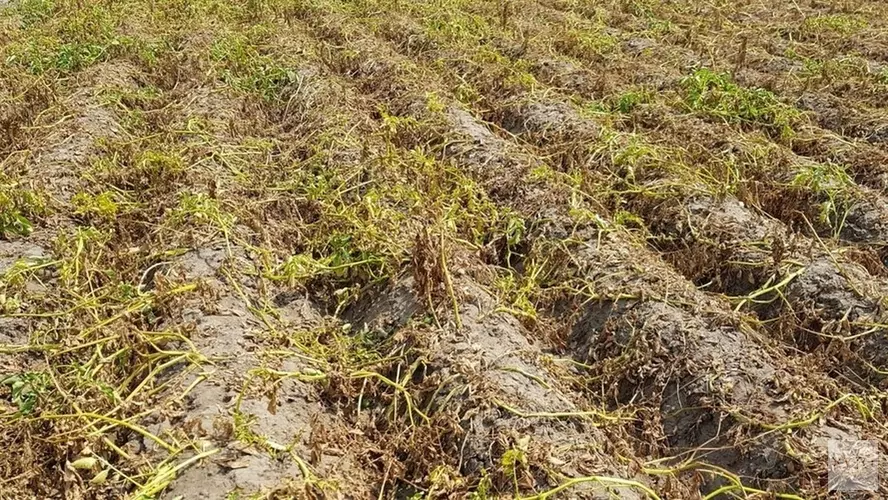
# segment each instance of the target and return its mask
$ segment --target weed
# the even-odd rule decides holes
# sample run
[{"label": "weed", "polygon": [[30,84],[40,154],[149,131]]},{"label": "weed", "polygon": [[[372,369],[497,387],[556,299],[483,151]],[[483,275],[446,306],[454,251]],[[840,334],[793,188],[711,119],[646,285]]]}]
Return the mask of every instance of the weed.
[{"label": "weed", "polygon": [[556,42],[556,46],[567,54],[581,59],[590,60],[595,60],[604,56],[612,52],[617,48],[618,42],[614,37],[606,33],[599,27],[592,28],[576,28],[570,29],[563,33]]},{"label": "weed", "polygon": [[689,109],[731,122],[757,126],[762,128],[770,134],[782,139],[790,139],[795,133],[794,126],[800,123],[803,116],[800,111],[782,102],[771,92],[758,88],[748,89],[733,83],[728,75],[703,68],[696,70],[681,81],[685,94],[685,102]]},{"label": "weed", "polygon": [[[426,105],[428,111],[434,114],[438,114],[443,112],[446,108],[445,104],[441,100],[439,96],[435,93],[428,93],[426,96]],[[386,119],[390,120],[394,119],[390,115],[386,115]]]},{"label": "weed", "polygon": [[61,16],[56,17],[49,14],[55,10],[54,4],[33,1],[23,4],[21,13],[25,36],[23,40],[15,40],[5,48],[6,62],[22,66],[36,74],[51,72],[71,73],[108,58],[121,51],[121,42],[115,32],[120,12],[95,6],[86,6],[63,11]]},{"label": "weed", "polygon": [[194,229],[204,228],[210,231],[209,236],[217,232],[227,236],[233,227],[236,220],[235,216],[223,209],[221,203],[217,200],[204,193],[183,193],[180,198],[178,205],[169,212],[167,220],[173,227],[182,228],[188,227]]},{"label": "weed", "polygon": [[524,468],[528,466],[527,449],[530,442],[528,436],[520,439],[514,446],[504,452],[500,460],[500,466],[505,476],[510,479],[514,487],[514,492],[516,497],[520,495],[519,479],[519,475],[523,473]]},{"label": "weed", "polygon": [[803,79],[816,79],[822,82],[844,81],[856,77],[866,77],[869,73],[868,64],[866,60],[858,58],[849,57],[847,58],[835,58],[823,60],[813,59],[808,58],[804,59],[804,67],[800,74]]},{"label": "weed", "polygon": [[608,151],[611,158],[611,162],[614,166],[628,169],[625,177],[630,180],[634,179],[635,170],[657,161],[662,157],[662,151],[657,147],[646,142],[643,137],[635,134],[628,134],[612,133],[606,140],[606,144],[609,144]]},{"label": "weed", "polygon": [[18,3],[16,9],[21,19],[22,27],[27,28],[45,21],[51,17],[56,8],[56,2],[52,0],[25,0]]},{"label": "weed", "polygon": [[47,211],[46,201],[38,192],[24,187],[19,184],[0,177],[0,237],[7,237],[11,235],[25,236],[31,233],[33,228],[31,220],[46,215]]},{"label": "weed", "polygon": [[112,143],[106,145],[108,153],[100,158],[93,164],[92,169],[96,176],[108,182],[120,190],[132,192],[134,197],[139,197],[147,201],[156,201],[156,195],[174,190],[177,182],[182,179],[187,167],[177,152],[146,149],[135,154]]},{"label": "weed", "polygon": [[50,38],[33,38],[25,44],[14,44],[9,47],[8,62],[20,64],[36,74],[41,74],[54,69],[65,72],[75,71],[91,65],[101,60],[104,56],[105,48],[97,44],[60,43],[58,40]]},{"label": "weed", "polygon": [[644,219],[634,213],[624,210],[619,210],[613,214],[613,223],[619,225],[629,228],[641,229],[644,230],[645,226]]},{"label": "weed", "polygon": [[868,24],[865,20],[855,16],[836,14],[834,15],[827,15],[807,17],[803,22],[800,29],[801,35],[805,37],[816,37],[829,34],[847,36],[858,32],[866,28]]},{"label": "weed", "polygon": [[833,228],[835,235],[840,234],[847,212],[855,199],[853,179],[841,165],[830,163],[811,163],[803,166],[797,173],[792,181],[792,185],[810,190],[821,200],[819,211],[819,222]]},{"label": "weed", "polygon": [[41,394],[48,390],[50,386],[49,378],[46,373],[38,372],[28,372],[6,376],[0,382],[0,386],[8,386],[10,393],[11,402],[16,406],[16,415],[20,416],[24,416],[33,412],[39,400]]},{"label": "weed", "polygon": [[487,472],[486,470],[482,470],[482,477],[478,484],[468,497],[471,500],[488,500],[491,496],[493,489],[493,480]]},{"label": "weed", "polygon": [[230,34],[215,41],[211,49],[211,56],[217,63],[221,79],[236,89],[257,94],[268,100],[281,99],[287,88],[299,84],[300,76],[294,69],[283,65],[268,55],[260,55],[257,43],[264,35],[261,29],[245,34]]},{"label": "weed", "polygon": [[427,496],[432,497],[455,491],[459,491],[462,489],[464,480],[458,471],[445,465],[441,465],[432,470],[429,476],[430,487]]},{"label": "weed", "polygon": [[464,44],[474,44],[488,36],[491,30],[487,23],[482,17],[475,15],[463,15],[456,11],[437,10],[435,15],[429,16],[425,21],[425,28],[428,35],[434,40]]},{"label": "weed", "polygon": [[74,213],[89,218],[107,221],[113,220],[118,214],[119,210],[119,203],[116,201],[118,197],[116,193],[110,191],[106,191],[94,196],[87,193],[78,193],[72,198],[71,202],[74,207]]},{"label": "weed", "polygon": [[609,108],[613,111],[619,112],[623,114],[627,114],[632,112],[639,105],[651,102],[652,96],[649,92],[643,89],[638,90],[631,90],[623,93],[611,99]]},{"label": "weed", "polygon": [[[494,286],[500,294],[500,303],[507,304],[503,310],[507,311],[525,320],[536,321],[539,316],[535,304],[537,297],[539,282],[538,283],[539,276],[535,273],[530,276],[525,278],[517,278],[512,274],[508,274],[498,277],[494,284]],[[541,270],[539,266],[534,266],[537,270]]]}]

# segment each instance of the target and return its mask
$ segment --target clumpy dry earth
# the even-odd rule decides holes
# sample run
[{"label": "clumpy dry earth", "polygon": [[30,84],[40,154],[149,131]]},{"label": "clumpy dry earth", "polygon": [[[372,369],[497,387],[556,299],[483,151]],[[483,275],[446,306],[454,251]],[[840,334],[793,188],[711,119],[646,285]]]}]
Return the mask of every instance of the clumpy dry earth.
[{"label": "clumpy dry earth", "polygon": [[888,6],[887,2],[426,0],[168,0],[0,0],[0,493],[0,498],[265,499],[292,498],[753,499],[884,498],[888,482],[869,492],[829,493],[828,443],[865,440],[888,455]]}]

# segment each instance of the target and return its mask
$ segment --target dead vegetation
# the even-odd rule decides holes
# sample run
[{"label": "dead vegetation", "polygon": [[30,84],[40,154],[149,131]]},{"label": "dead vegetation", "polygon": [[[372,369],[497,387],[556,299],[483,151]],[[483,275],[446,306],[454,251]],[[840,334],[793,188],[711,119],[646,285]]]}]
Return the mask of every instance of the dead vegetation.
[{"label": "dead vegetation", "polygon": [[0,498],[676,498],[827,498],[827,441],[867,439],[886,452],[885,391],[888,368],[888,149],[888,4],[881,2],[494,1],[252,0],[247,2],[14,0],[0,5],[0,439]]}]

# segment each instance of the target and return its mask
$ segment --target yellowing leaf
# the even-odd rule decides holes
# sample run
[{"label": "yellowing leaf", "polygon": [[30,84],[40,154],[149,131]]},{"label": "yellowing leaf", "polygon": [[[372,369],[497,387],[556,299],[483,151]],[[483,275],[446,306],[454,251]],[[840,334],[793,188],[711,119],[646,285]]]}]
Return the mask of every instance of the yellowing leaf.
[{"label": "yellowing leaf", "polygon": [[71,463],[71,466],[76,469],[90,469],[94,468],[97,463],[96,459],[92,457],[83,457],[78,459]]},{"label": "yellowing leaf", "polygon": [[104,469],[97,474],[90,480],[90,484],[97,485],[101,485],[105,483],[107,479],[109,473],[109,469]]}]

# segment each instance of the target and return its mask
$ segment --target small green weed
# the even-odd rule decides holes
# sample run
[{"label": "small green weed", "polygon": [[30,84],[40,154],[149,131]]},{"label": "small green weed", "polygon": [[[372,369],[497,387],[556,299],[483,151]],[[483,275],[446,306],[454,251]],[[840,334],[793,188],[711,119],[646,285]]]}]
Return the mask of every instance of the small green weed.
[{"label": "small green weed", "polygon": [[476,44],[490,33],[490,28],[488,24],[481,16],[465,14],[458,11],[437,11],[425,20],[426,33],[434,40],[451,43],[462,44]]},{"label": "small green weed", "polygon": [[0,386],[8,386],[10,393],[10,400],[16,406],[18,415],[27,415],[33,412],[41,394],[51,387],[50,380],[46,374],[41,372],[27,372],[23,373],[10,375],[0,380]]},{"label": "small green weed", "polygon": [[35,74],[50,72],[68,73],[82,69],[122,51],[121,41],[116,33],[120,12],[115,9],[95,5],[79,8],[63,9],[56,11],[54,4],[44,3],[38,0],[33,0],[26,3],[21,11],[23,28],[19,38],[10,42],[3,50],[7,64],[15,64],[23,67]]},{"label": "small green weed", "polygon": [[24,29],[40,23],[50,18],[57,7],[55,0],[22,0],[17,5],[16,10],[21,19],[21,24]]},{"label": "small green weed", "polygon": [[819,59],[814,59],[808,58],[804,59],[804,67],[800,74],[803,79],[818,79],[824,82],[842,81],[855,77],[864,77],[869,74],[868,62],[864,59],[855,57],[841,57],[843,58]]},{"label": "small green weed", "polygon": [[817,37],[828,34],[841,36],[845,36],[853,34],[865,29],[869,24],[865,20],[854,16],[834,14],[836,15],[828,15],[807,17],[803,22],[800,29],[800,34],[804,37]]},{"label": "small green weed", "polygon": [[810,163],[801,168],[795,176],[792,182],[793,186],[800,187],[811,191],[821,198],[819,217],[819,222],[833,228],[836,235],[840,232],[848,209],[854,198],[853,188],[855,184],[853,179],[841,165],[830,163]]},{"label": "small green weed", "polygon": [[227,235],[233,227],[236,220],[235,216],[225,211],[219,201],[204,193],[183,193],[180,198],[178,205],[172,209],[167,220],[175,227],[205,228],[213,232],[218,232]]},{"label": "small green weed", "polygon": [[565,31],[556,39],[555,44],[558,49],[573,57],[584,60],[595,60],[615,51],[618,45],[618,40],[611,35],[604,32],[603,27],[599,26],[584,28],[572,28]]},{"label": "small green weed", "polygon": [[185,163],[179,154],[175,152],[149,149],[135,153],[125,149],[119,148],[117,144],[109,143],[105,145],[108,151],[93,164],[92,170],[97,177],[124,191],[130,191],[133,197],[147,201],[155,200],[158,193],[167,192],[176,188],[176,183],[182,180],[186,169]]},{"label": "small green weed", "polygon": [[13,235],[26,236],[32,232],[32,224],[31,219],[45,215],[47,211],[46,203],[42,196],[35,191],[22,187],[18,184],[4,181],[0,176],[0,237],[6,237]]},{"label": "small green weed", "polygon": [[245,34],[229,34],[218,39],[211,48],[211,57],[217,64],[219,75],[224,82],[239,90],[257,94],[268,100],[279,99],[287,87],[298,83],[300,77],[295,70],[284,65],[271,56],[260,53],[258,45],[264,34],[261,29]]},{"label": "small green weed", "polygon": [[503,474],[510,478],[513,484],[516,498],[520,496],[519,475],[528,465],[527,448],[529,444],[529,438],[520,438],[513,447],[505,451],[500,460],[500,464]]},{"label": "small green weed", "polygon": [[118,214],[119,210],[118,195],[110,191],[105,191],[97,195],[93,195],[86,193],[79,193],[74,196],[71,201],[74,206],[74,213],[90,220],[97,220],[106,221],[113,220]]},{"label": "small green weed", "polygon": [[651,102],[653,98],[651,92],[642,89],[636,90],[629,90],[609,100],[608,106],[611,111],[627,114],[633,111],[637,106]]},{"label": "small green weed", "polygon": [[35,74],[42,74],[51,70],[66,72],[75,71],[91,65],[102,59],[105,54],[105,47],[99,44],[83,43],[62,43],[57,39],[49,37],[32,37],[26,43],[10,44],[7,62],[19,64]]},{"label": "small green weed", "polygon": [[784,139],[791,138],[795,132],[793,127],[800,122],[803,116],[799,110],[782,102],[771,92],[758,88],[749,89],[735,84],[728,75],[701,68],[682,80],[682,84],[685,94],[685,103],[688,108],[733,123],[759,126],[771,135]]}]

